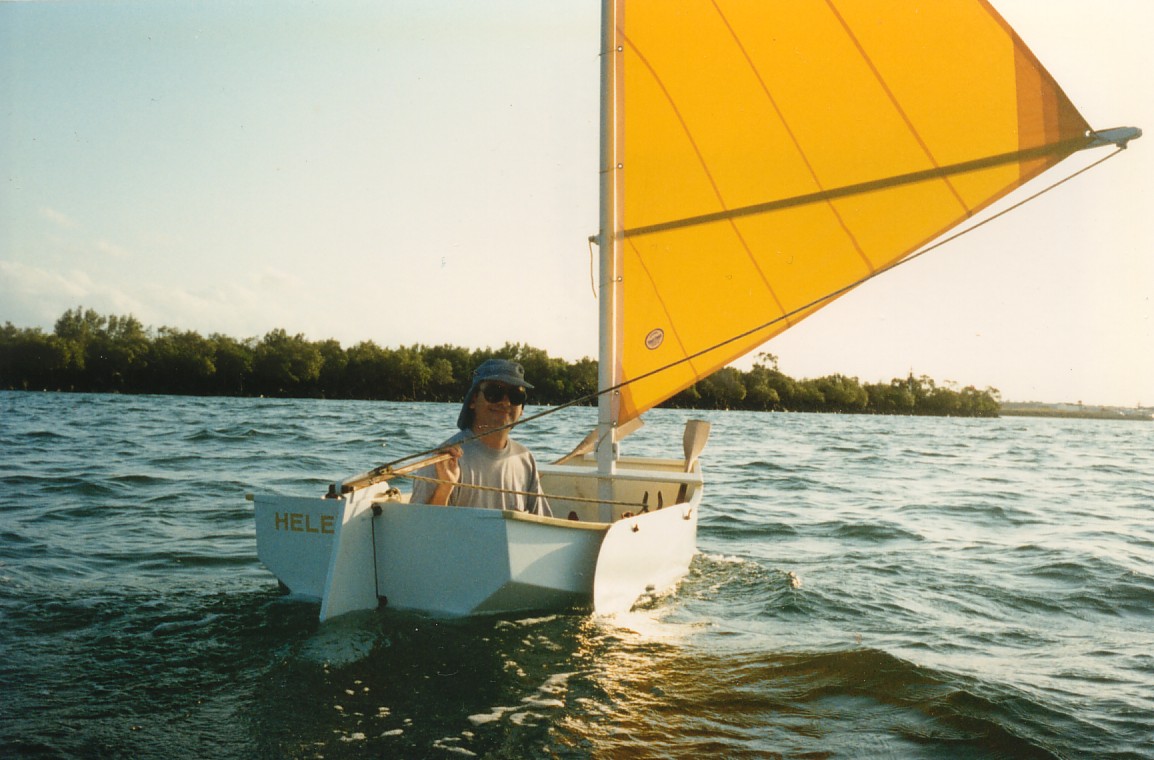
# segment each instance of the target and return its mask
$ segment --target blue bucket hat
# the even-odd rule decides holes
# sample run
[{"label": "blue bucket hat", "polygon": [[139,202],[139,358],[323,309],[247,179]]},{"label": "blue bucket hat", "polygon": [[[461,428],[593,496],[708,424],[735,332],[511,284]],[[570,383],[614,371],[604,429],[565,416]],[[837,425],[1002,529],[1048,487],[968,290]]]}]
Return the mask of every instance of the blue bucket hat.
[{"label": "blue bucket hat", "polygon": [[511,386],[520,386],[530,390],[535,387],[524,379],[524,369],[519,363],[502,359],[488,359],[474,370],[470,387],[463,400],[463,405],[457,423],[459,430],[471,429],[475,412],[469,408],[469,404],[482,382],[487,381],[496,381],[503,382]]}]

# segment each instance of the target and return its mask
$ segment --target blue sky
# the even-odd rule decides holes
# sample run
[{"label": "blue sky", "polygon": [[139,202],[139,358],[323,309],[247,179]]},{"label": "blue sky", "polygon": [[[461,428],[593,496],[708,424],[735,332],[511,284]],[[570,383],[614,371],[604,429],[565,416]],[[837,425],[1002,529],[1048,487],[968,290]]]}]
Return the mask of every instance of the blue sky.
[{"label": "blue sky", "polygon": [[[0,3],[0,321],[49,329],[63,310],[80,305],[106,313],[133,314],[146,324],[249,337],[277,328],[344,343],[492,345],[521,341],[571,360],[596,353],[596,320],[587,237],[597,230],[597,2],[170,2]],[[798,378],[840,372],[871,382],[914,373],[1001,390],[1006,399],[1154,405],[1154,144],[1149,136],[1112,161],[1011,216],[859,289],[764,347]],[[1154,126],[1152,98],[1154,4],[1138,0],[1089,5],[1071,0],[994,1],[1094,127]]]}]

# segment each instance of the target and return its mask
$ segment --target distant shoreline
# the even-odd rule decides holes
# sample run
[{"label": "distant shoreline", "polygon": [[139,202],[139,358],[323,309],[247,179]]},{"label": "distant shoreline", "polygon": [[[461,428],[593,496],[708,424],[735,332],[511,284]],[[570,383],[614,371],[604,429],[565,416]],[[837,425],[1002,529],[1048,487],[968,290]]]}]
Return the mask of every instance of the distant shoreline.
[{"label": "distant shoreline", "polygon": [[1033,417],[1040,418],[1114,420],[1141,421],[1149,422],[1154,421],[1154,410],[1148,407],[1132,408],[1100,407],[1093,406],[1075,407],[1071,405],[1057,405],[1034,403],[1003,402],[999,411],[999,417]]}]

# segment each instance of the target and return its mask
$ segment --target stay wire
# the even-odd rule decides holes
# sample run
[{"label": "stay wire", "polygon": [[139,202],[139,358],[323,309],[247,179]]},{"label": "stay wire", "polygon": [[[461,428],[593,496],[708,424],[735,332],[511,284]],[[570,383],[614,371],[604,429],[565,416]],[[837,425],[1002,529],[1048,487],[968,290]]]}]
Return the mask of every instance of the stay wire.
[{"label": "stay wire", "polygon": [[[911,262],[988,224],[1031,202],[1115,157],[1126,148],[1119,146],[1116,150],[1000,211],[934,243],[906,257],[879,269],[853,282],[779,316],[769,321],[696,352],[607,388],[601,389],[526,417],[499,428],[489,431],[485,435],[512,429],[575,406],[586,405],[605,394],[616,392],[629,385],[657,375],[699,358],[732,343],[749,337],[841,296],[875,278]],[[385,473],[388,469],[406,461],[437,453],[442,447],[438,447],[400,458],[374,469],[374,473]],[[482,435],[474,435],[457,443],[463,443],[478,439]]]}]

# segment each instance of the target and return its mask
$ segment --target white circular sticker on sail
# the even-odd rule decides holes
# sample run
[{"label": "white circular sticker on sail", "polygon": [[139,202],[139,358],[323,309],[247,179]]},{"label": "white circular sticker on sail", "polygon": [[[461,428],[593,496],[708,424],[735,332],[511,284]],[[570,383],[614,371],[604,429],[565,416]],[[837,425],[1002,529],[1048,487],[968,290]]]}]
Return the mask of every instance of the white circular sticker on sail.
[{"label": "white circular sticker on sail", "polygon": [[645,339],[645,344],[648,349],[654,350],[661,346],[664,340],[664,332],[661,328],[657,328],[648,333]]}]

